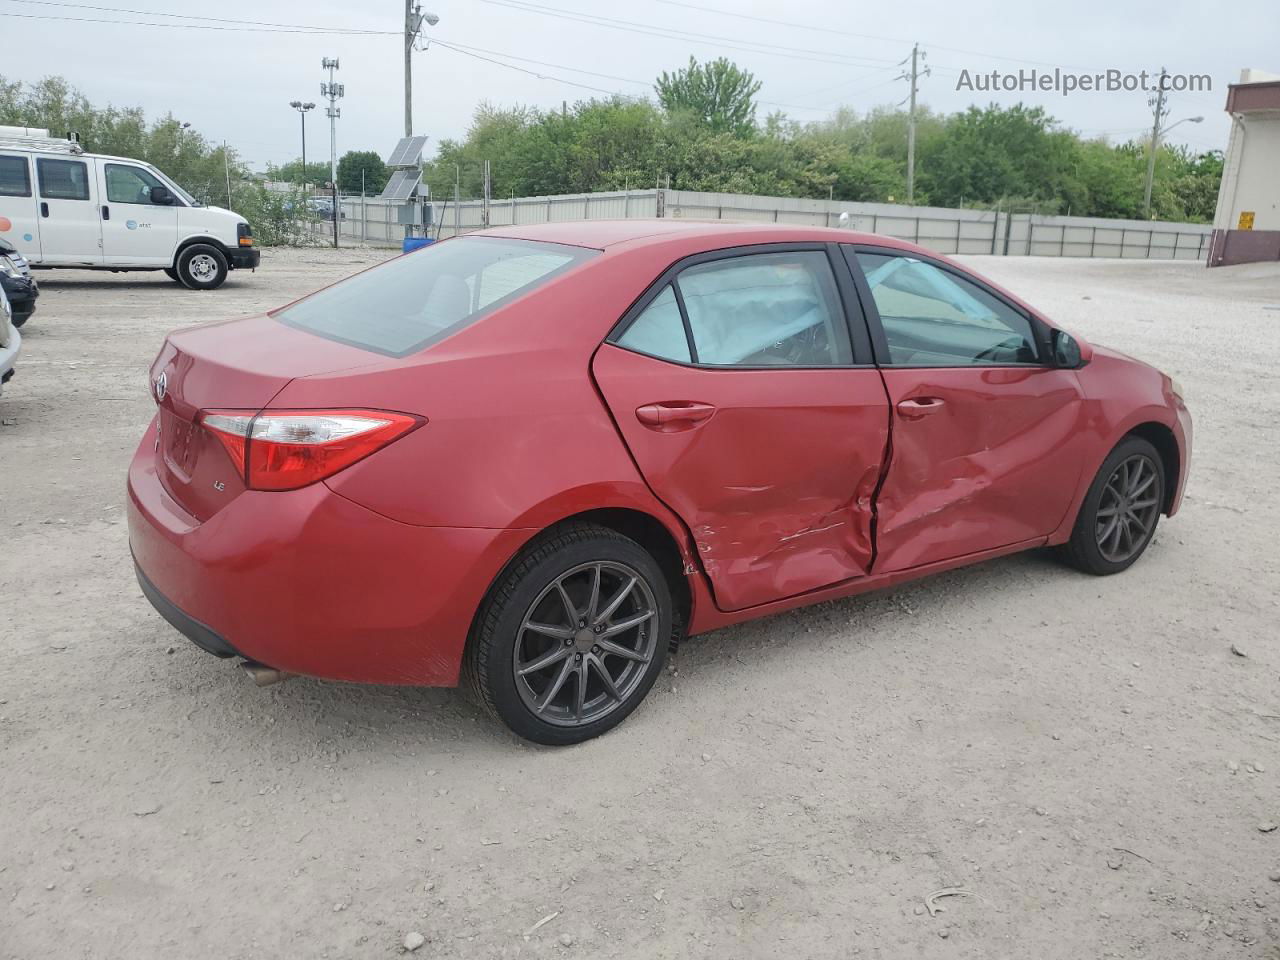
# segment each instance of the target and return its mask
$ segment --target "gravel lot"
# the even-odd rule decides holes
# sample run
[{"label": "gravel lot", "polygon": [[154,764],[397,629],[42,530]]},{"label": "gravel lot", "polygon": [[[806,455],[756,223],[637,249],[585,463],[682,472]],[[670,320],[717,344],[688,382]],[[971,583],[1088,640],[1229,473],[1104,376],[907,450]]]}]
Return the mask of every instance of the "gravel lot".
[{"label": "gravel lot", "polygon": [[[1198,423],[1187,504],[1134,569],[1114,579],[1089,579],[1038,553],[1008,558],[886,593],[812,608],[691,640],[643,708],[611,735],[574,749],[540,749],[517,741],[453,691],[345,686],[301,679],[264,690],[179,637],[147,605],[134,582],[122,518],[125,467],[152,411],[145,372],[168,329],[272,307],[385,256],[384,251],[267,251],[258,274],[236,273],[218,293],[189,293],[157,274],[47,273],[16,376],[0,407],[0,958],[396,957],[410,932],[426,939],[415,957],[1280,958],[1280,831],[1262,832],[1280,820],[1279,453],[1280,264],[1208,270],[1189,263],[974,259],[974,264],[1085,335],[1151,361],[1182,379]],[[970,892],[931,917],[923,898],[951,886]]]}]

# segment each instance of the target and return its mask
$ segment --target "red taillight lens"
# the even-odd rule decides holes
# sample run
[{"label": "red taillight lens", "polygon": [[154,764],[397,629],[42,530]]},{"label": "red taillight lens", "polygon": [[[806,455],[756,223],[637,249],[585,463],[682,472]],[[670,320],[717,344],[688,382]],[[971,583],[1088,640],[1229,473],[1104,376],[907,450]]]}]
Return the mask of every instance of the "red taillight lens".
[{"label": "red taillight lens", "polygon": [[229,410],[208,410],[200,413],[199,422],[221,442],[251,489],[275,491],[296,489],[321,480],[364,458],[425,422],[422,418],[400,413],[365,410],[294,410],[253,412]]}]

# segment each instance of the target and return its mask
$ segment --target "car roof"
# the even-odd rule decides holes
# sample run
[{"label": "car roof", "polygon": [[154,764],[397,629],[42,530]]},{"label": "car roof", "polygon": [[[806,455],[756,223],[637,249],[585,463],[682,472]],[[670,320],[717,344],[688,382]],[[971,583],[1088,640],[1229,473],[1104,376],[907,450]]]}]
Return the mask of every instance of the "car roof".
[{"label": "car roof", "polygon": [[588,220],[496,227],[472,235],[550,242],[604,250],[621,245],[629,247],[677,242],[683,245],[695,245],[702,240],[708,250],[733,245],[796,242],[825,242],[866,243],[909,250],[921,250],[915,245],[888,237],[843,229],[771,223],[763,224],[715,220],[698,220],[671,218],[642,219],[641,218]]}]

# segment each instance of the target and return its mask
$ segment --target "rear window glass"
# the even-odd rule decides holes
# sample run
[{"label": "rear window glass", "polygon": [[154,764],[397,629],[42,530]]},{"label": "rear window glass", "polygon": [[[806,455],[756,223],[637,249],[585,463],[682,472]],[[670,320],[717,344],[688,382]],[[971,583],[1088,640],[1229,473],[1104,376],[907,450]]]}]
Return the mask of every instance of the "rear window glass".
[{"label": "rear window glass", "polygon": [[600,251],[558,244],[487,237],[461,237],[398,258],[350,278],[271,315],[286,324],[323,337],[392,356],[402,356],[423,349],[483,315],[528,292]]}]

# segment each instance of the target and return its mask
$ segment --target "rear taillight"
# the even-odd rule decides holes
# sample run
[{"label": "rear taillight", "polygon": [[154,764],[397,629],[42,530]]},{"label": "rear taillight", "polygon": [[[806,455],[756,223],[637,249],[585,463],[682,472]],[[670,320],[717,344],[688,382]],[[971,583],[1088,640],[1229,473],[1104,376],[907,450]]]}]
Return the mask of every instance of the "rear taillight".
[{"label": "rear taillight", "polygon": [[289,410],[256,412],[239,410],[209,410],[201,412],[198,422],[222,443],[250,489],[275,491],[296,489],[324,479],[371,454],[425,422],[422,418],[400,413],[347,409],[339,410]]}]

